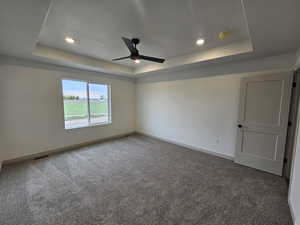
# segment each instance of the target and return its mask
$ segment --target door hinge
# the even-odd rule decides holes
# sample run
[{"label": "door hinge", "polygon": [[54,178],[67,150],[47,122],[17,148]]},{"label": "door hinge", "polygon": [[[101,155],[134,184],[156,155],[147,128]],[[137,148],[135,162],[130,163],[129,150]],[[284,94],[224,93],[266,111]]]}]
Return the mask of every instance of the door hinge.
[{"label": "door hinge", "polygon": [[290,121],[288,121],[288,126],[291,126],[292,124],[292,122]]},{"label": "door hinge", "polygon": [[284,158],[284,163],[287,163],[288,159],[286,158]]},{"label": "door hinge", "polygon": [[296,87],[296,82],[293,82],[292,87]]}]

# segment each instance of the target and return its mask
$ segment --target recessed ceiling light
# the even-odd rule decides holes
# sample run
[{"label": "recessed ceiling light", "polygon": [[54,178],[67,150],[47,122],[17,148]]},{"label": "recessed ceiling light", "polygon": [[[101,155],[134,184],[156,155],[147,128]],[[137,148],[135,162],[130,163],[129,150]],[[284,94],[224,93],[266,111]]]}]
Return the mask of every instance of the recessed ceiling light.
[{"label": "recessed ceiling light", "polygon": [[135,62],[135,63],[139,64],[137,63],[140,63],[140,60],[136,59]]},{"label": "recessed ceiling light", "polygon": [[196,42],[197,46],[198,44],[199,46],[204,44],[205,41],[202,37],[200,40],[199,38]]},{"label": "recessed ceiling light", "polygon": [[65,41],[68,43],[73,44],[75,43],[75,40],[73,38],[69,37],[65,37]]}]

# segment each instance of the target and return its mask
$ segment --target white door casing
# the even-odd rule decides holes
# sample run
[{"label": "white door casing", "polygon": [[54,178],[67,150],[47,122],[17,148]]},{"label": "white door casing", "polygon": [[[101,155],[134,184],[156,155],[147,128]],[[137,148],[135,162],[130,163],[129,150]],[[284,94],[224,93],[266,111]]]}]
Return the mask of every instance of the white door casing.
[{"label": "white door casing", "polygon": [[272,173],[281,176],[282,174],[286,137],[288,121],[293,72],[283,72],[282,73],[263,75],[241,79],[240,100],[238,126],[238,131],[235,162],[244,165]]}]

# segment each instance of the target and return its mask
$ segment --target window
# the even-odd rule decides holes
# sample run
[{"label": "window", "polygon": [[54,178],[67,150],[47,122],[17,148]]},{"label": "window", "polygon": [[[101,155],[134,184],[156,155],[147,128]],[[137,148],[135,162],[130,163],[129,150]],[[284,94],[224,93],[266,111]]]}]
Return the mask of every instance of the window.
[{"label": "window", "polygon": [[63,97],[64,105],[64,115],[65,129],[71,129],[75,128],[91,126],[101,124],[106,124],[111,122],[110,101],[110,86],[106,84],[89,83],[89,82],[70,80],[62,80]]}]

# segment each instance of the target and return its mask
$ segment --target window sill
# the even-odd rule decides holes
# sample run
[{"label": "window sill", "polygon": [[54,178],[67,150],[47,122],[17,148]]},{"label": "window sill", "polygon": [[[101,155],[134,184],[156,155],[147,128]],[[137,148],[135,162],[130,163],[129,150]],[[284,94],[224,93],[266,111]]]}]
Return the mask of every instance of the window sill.
[{"label": "window sill", "polygon": [[106,122],[104,123],[97,123],[86,125],[79,126],[73,127],[65,127],[64,129],[68,131],[71,130],[85,128],[95,127],[104,126],[110,125],[113,123],[111,122]]}]

